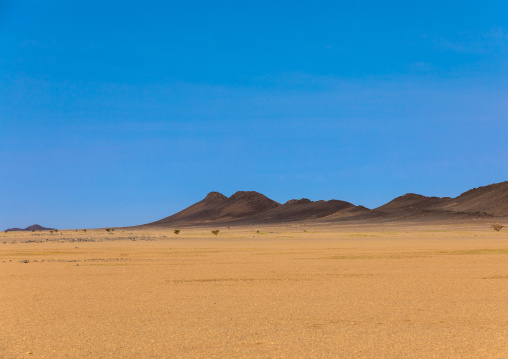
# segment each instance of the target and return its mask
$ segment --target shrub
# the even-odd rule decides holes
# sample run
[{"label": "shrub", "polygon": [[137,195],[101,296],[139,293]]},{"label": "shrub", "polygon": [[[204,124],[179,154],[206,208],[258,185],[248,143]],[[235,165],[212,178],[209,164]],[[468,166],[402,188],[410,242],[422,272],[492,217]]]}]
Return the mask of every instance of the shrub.
[{"label": "shrub", "polygon": [[174,232],[174,234],[178,235],[180,232],[180,230],[179,229],[175,229]]},{"label": "shrub", "polygon": [[112,230],[109,228],[104,229],[108,232],[110,232]]},{"label": "shrub", "polygon": [[221,230],[214,230],[210,232],[216,236],[217,236],[220,231]]},{"label": "shrub", "polygon": [[500,231],[503,227],[504,229],[504,226],[499,224],[494,224],[491,227],[496,231]]},{"label": "shrub", "polygon": [[84,230],[82,231],[86,233],[88,231],[86,229],[82,229]]}]

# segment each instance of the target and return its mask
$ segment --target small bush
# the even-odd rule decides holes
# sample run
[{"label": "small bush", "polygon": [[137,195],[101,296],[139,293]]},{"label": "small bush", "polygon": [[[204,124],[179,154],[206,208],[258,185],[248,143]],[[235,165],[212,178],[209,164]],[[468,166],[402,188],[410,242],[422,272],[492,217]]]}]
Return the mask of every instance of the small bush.
[{"label": "small bush", "polygon": [[110,232],[112,230],[109,228],[104,229],[108,232]]},{"label": "small bush", "polygon": [[50,233],[53,234],[55,232],[52,230],[50,230]]},{"label": "small bush", "polygon": [[504,226],[499,224],[494,224],[491,226],[494,230],[499,232],[503,227],[504,229]]},{"label": "small bush", "polygon": [[82,231],[86,233],[88,231],[86,229],[82,229],[84,230]]},{"label": "small bush", "polygon": [[32,232],[33,233],[36,231],[33,229]]},{"label": "small bush", "polygon": [[178,235],[180,232],[180,230],[179,229],[175,229],[174,232],[174,234]]},{"label": "small bush", "polygon": [[210,232],[216,236],[217,236],[220,231],[221,230],[214,230]]}]

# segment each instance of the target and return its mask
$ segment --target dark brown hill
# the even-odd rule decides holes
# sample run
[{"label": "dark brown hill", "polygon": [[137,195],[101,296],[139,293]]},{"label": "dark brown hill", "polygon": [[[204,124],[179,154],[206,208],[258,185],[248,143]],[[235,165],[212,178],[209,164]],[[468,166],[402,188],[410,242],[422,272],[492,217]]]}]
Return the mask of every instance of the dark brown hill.
[{"label": "dark brown hill", "polygon": [[398,220],[406,218],[429,217],[435,218],[439,217],[445,218],[466,217],[481,218],[495,216],[508,216],[508,182],[503,182],[473,189],[465,192],[459,196],[454,198],[446,197],[428,197],[411,193],[398,197],[386,204],[373,210],[379,212],[388,214],[389,218]]},{"label": "dark brown hill", "polygon": [[429,207],[432,210],[443,210],[457,212],[465,212],[472,213],[477,212],[482,213],[486,213],[493,216],[508,216],[508,182],[503,182],[472,189],[463,193],[457,197],[436,205]]},{"label": "dark brown hill", "polygon": [[150,224],[164,225],[169,224],[173,225],[180,224],[188,225],[195,224],[203,224],[211,222],[228,222],[238,220],[258,214],[279,206],[280,204],[257,192],[251,191],[238,191],[229,198],[217,192],[211,192],[201,201],[173,215]]},{"label": "dark brown hill", "polygon": [[445,203],[452,198],[446,197],[428,197],[421,195],[412,193],[408,193],[404,195],[396,198],[386,204],[375,209],[377,211],[388,213],[394,213],[402,211],[411,210],[421,210],[429,208],[429,207]]}]

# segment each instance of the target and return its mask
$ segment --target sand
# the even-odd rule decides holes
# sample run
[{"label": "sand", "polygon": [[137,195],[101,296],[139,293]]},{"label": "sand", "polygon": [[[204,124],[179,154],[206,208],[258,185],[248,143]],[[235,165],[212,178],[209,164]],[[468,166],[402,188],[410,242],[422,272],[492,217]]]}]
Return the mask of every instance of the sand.
[{"label": "sand", "polygon": [[223,229],[216,238],[206,229],[184,229],[178,237],[170,231],[93,231],[81,232],[65,231],[59,234],[31,233],[1,233],[0,238],[0,358],[294,358],[349,357],[384,358],[508,358],[508,231],[495,232],[485,226],[476,228],[426,227],[418,228],[393,226],[380,228],[306,228],[307,233],[297,227],[261,228]]}]

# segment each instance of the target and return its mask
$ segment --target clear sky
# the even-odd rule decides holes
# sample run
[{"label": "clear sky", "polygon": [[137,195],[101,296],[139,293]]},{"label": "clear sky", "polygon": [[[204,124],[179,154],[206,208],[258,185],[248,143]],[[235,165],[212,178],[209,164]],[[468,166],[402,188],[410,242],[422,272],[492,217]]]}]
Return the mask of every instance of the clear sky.
[{"label": "clear sky", "polygon": [[59,228],[74,228],[135,225],[163,218],[199,200],[212,190],[229,195],[238,190],[256,190],[281,203],[293,198],[340,199],[373,208],[407,192],[453,197],[468,189],[508,179],[508,3],[504,1],[230,1],[0,0],[0,229],[36,223]]}]

